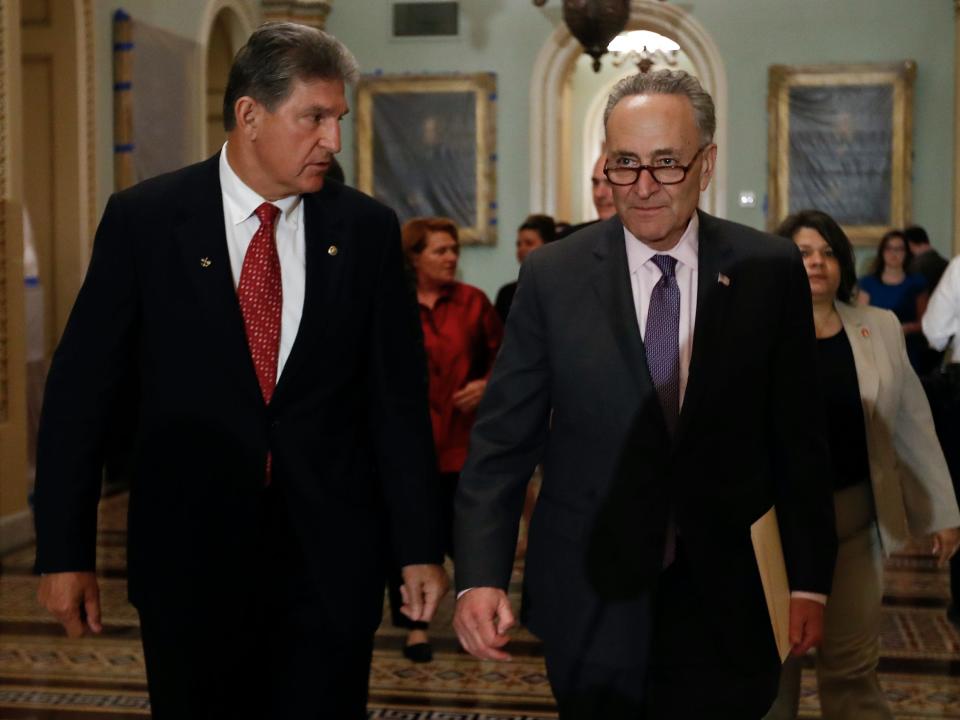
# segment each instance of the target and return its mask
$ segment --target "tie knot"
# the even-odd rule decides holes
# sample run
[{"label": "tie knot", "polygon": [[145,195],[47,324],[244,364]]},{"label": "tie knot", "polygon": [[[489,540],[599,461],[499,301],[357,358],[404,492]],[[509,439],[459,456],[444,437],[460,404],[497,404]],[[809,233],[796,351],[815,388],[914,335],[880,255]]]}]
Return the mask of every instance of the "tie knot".
[{"label": "tie knot", "polygon": [[674,276],[677,259],[671,256],[663,254],[657,254],[652,257],[653,262],[657,265],[664,277],[670,277]]},{"label": "tie knot", "polygon": [[255,209],[255,214],[261,222],[261,224],[272,228],[280,212],[280,209],[270,203],[263,203]]}]

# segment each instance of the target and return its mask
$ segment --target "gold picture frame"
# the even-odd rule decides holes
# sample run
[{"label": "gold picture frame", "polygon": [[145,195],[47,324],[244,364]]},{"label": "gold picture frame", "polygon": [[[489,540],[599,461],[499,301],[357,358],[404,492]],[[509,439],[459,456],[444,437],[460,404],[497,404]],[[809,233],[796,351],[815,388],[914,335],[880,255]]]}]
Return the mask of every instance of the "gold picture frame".
[{"label": "gold picture frame", "polygon": [[431,215],[448,216],[458,223],[462,244],[495,245],[497,237],[495,102],[496,98],[496,76],[491,73],[471,74],[366,76],[358,83],[356,106],[356,155],[358,188],[393,207],[402,222],[416,216]]},{"label": "gold picture frame", "polygon": [[875,245],[886,231],[909,224],[911,213],[912,113],[916,63],[909,60],[897,63],[799,66],[772,65],[769,69],[768,104],[768,229],[773,231],[788,214],[811,207],[833,214],[855,245]]}]

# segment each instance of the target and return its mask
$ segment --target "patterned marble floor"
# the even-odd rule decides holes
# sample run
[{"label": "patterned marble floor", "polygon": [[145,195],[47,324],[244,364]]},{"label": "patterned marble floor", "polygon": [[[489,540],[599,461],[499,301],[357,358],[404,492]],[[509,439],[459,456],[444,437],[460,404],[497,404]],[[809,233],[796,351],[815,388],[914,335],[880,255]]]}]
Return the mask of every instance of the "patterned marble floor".
[{"label": "patterned marble floor", "polygon": [[[34,548],[27,547],[0,558],[0,720],[117,720],[150,717],[136,612],[126,601],[124,552],[126,497],[120,494],[102,502],[98,553],[105,632],[96,638],[69,640],[35,603],[36,580],[30,573]],[[543,720],[556,717],[537,640],[521,628],[512,639],[515,660],[510,664],[479,662],[461,651],[449,626],[453,603],[448,597],[440,608],[433,632],[435,660],[420,666],[405,660],[399,652],[404,633],[391,627],[387,618],[377,635],[370,684],[369,717],[379,720]],[[946,572],[938,570],[920,547],[888,562],[882,636],[881,682],[898,720],[960,719],[960,633],[943,615],[950,596]],[[801,711],[802,718],[820,718],[813,671],[804,671]],[[513,599],[517,605],[522,563],[514,570]]]}]

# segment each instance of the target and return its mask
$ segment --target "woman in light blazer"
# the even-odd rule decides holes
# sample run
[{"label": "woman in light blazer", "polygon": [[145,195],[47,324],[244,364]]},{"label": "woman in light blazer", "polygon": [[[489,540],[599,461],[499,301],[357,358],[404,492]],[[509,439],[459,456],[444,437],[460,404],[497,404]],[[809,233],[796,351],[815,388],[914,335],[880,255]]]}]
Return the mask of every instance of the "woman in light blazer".
[{"label": "woman in light blazer", "polygon": [[[908,360],[901,324],[891,311],[851,304],[856,277],[851,243],[837,223],[823,212],[807,210],[786,218],[777,234],[793,240],[801,251],[810,283],[817,340],[819,384],[824,402],[826,428],[834,469],[835,509],[839,546],[832,590],[826,605],[823,642],[817,653],[816,665],[823,720],[893,719],[877,680],[882,592],[882,556],[900,549],[910,538],[932,538],[933,553],[943,566],[960,544],[960,512],[923,389]],[[783,666],[779,696],[766,719],[797,718],[800,689],[801,659],[791,656]]]}]

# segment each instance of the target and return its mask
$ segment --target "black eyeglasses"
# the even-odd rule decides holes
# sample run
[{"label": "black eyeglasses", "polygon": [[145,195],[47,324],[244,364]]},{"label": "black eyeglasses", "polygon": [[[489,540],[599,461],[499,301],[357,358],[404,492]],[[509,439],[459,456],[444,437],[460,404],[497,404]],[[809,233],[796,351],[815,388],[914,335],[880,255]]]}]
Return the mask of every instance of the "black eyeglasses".
[{"label": "black eyeglasses", "polygon": [[707,143],[699,148],[691,160],[686,166],[678,165],[663,166],[647,165],[640,165],[632,167],[604,167],[603,173],[611,184],[619,186],[629,186],[635,184],[644,170],[649,171],[654,180],[661,185],[669,185],[682,183],[699,156],[711,143]]}]

